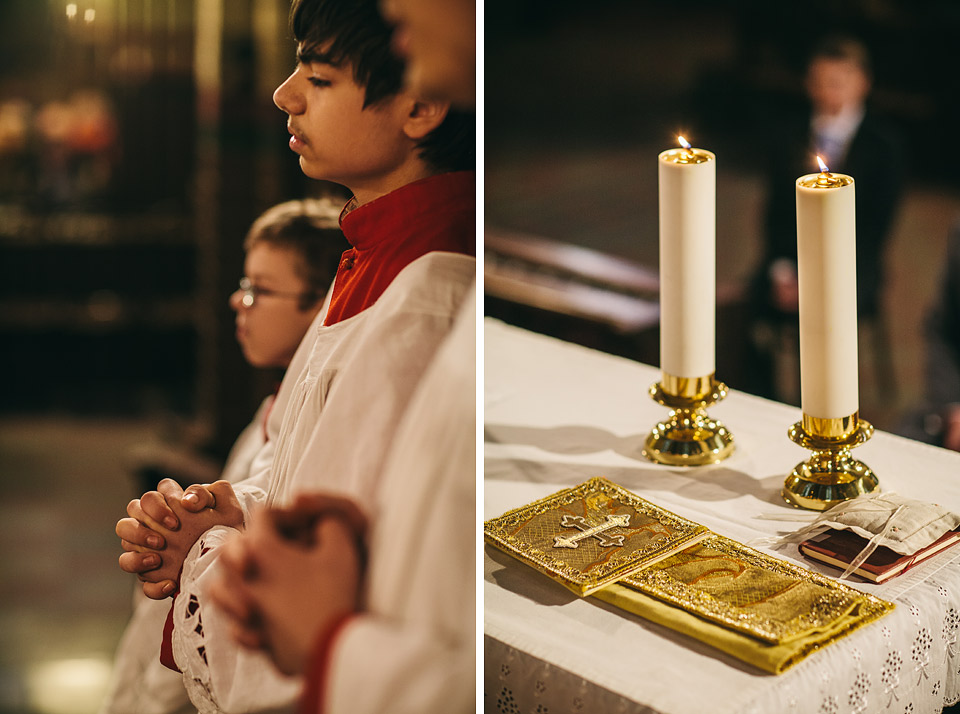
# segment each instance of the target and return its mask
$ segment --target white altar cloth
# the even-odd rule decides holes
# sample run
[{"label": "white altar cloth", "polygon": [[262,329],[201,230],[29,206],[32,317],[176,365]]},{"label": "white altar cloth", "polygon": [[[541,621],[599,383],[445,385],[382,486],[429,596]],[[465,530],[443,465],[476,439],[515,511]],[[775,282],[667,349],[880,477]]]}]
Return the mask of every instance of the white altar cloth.
[{"label": "white altar cloth", "polygon": [[[778,677],[763,673],[725,654],[591,598],[582,599],[532,569],[486,545],[484,561],[484,689],[485,711],[540,714],[568,712],[661,712],[665,714],[899,712],[906,714],[937,712],[960,699],[960,548],[955,548],[882,585],[847,581],[898,605],[892,613],[816,653]],[[602,476],[661,506],[744,543],[798,529],[807,512],[789,508],[779,496],[784,477],[808,453],[787,439],[787,428],[802,417],[799,409],[735,392],[708,410],[734,434],[737,451],[723,463],[694,469],[651,464],[639,452],[648,431],[667,411],[649,398],[647,388],[661,377],[655,368],[487,320],[484,329],[484,520],[595,476]],[[960,455],[877,431],[871,441],[853,452],[878,474],[881,489],[960,510]],[[758,549],[831,576],[838,572],[806,561],[793,545],[785,550]]]}]

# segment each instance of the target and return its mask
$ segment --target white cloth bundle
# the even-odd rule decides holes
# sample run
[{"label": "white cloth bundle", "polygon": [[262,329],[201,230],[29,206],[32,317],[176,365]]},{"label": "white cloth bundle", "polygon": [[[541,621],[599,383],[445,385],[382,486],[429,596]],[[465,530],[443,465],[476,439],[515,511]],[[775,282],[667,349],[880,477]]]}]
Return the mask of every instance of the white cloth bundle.
[{"label": "white cloth bundle", "polygon": [[935,504],[904,498],[893,492],[866,494],[837,505],[817,515],[810,524],[779,538],[765,539],[763,544],[775,548],[809,539],[829,529],[851,530],[869,541],[866,546],[851,562],[839,578],[844,579],[870,557],[877,547],[883,546],[903,555],[910,555],[931,544],[944,534],[960,525],[960,515]]}]

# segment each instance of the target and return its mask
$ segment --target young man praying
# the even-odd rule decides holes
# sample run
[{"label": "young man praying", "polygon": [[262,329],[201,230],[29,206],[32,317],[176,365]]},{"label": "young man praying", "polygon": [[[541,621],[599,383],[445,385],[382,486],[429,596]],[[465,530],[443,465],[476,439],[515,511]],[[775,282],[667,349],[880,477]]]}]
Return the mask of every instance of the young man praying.
[{"label": "young man praying", "polygon": [[[354,503],[321,493],[299,495],[291,507],[264,509],[244,534],[229,541],[221,554],[221,576],[210,583],[209,596],[232,620],[234,637],[244,646],[265,651],[283,672],[306,675],[300,711],[306,714],[462,714],[476,710],[475,529],[467,516],[475,510],[476,420],[475,400],[476,298],[474,290],[464,300],[455,324],[421,380],[399,426],[373,501],[362,505],[374,517],[367,522]],[[474,95],[474,7],[471,0],[393,0],[385,7],[406,41],[393,44],[408,51],[407,83],[420,91],[469,105]],[[354,557],[354,542],[362,541],[362,562]]]},{"label": "young man praying", "polygon": [[[298,67],[274,94],[275,103],[287,113],[290,144],[307,176],[339,182],[354,192],[341,217],[341,228],[353,247],[344,254],[328,301],[292,360],[268,424],[269,441],[257,458],[253,478],[233,488],[219,482],[209,487],[190,487],[185,494],[170,480],[128,506],[128,516],[116,527],[125,547],[120,566],[141,576],[146,594],[160,598],[179,588],[168,624],[167,653],[182,671],[190,697],[201,711],[283,711],[295,698],[300,682],[282,677],[264,655],[241,650],[228,635],[229,621],[207,602],[206,582],[214,578],[223,540],[251,521],[251,507],[264,502],[283,506],[304,490],[336,494],[363,509],[375,501],[388,450],[418,382],[447,333],[475,277],[475,224],[474,117],[451,112],[447,102],[424,100],[400,89],[404,65],[389,52],[390,29],[379,16],[374,0],[297,0],[291,16],[297,45]],[[360,547],[342,549],[340,556],[360,563]],[[148,554],[160,555],[162,566],[148,570],[143,563]],[[161,536],[164,546],[154,551],[148,539]]]}]

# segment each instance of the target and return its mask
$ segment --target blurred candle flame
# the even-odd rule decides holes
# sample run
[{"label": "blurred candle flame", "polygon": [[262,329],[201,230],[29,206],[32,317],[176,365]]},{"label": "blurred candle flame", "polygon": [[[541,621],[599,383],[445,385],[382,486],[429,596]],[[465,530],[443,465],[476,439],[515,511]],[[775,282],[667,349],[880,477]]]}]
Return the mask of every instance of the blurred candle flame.
[{"label": "blurred candle flame", "polygon": [[819,155],[816,158],[822,173],[829,173],[829,169],[828,168]]},{"label": "blurred candle flame", "polygon": [[689,150],[692,148],[690,143],[682,136],[677,136],[678,141],[683,148]]}]

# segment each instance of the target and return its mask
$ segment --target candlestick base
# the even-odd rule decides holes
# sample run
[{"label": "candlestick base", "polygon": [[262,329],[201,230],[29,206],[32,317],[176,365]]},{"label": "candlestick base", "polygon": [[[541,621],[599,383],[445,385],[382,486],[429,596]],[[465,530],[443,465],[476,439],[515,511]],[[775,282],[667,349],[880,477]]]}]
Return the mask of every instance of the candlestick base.
[{"label": "candlestick base", "polygon": [[812,451],[812,458],[797,465],[786,479],[782,491],[782,496],[790,505],[810,510],[823,511],[842,502],[873,491],[878,487],[878,479],[869,467],[851,456],[850,449],[865,443],[872,436],[874,429],[871,424],[855,414],[842,420],[825,420],[809,418],[804,414],[804,420],[793,425],[788,431],[789,438],[799,445]]},{"label": "candlestick base", "polygon": [[656,424],[647,438],[642,453],[650,460],[658,463],[676,466],[696,466],[720,462],[734,451],[733,436],[722,423],[709,417],[705,408],[725,398],[727,391],[726,385],[713,379],[713,375],[693,380],[673,378],[665,373],[663,382],[652,385],[649,394],[658,403],[671,409],[666,420]]}]

